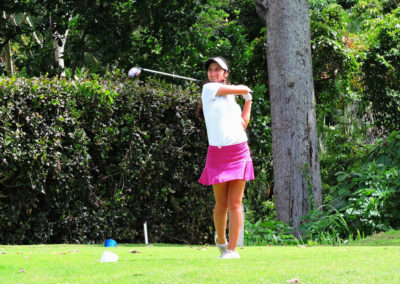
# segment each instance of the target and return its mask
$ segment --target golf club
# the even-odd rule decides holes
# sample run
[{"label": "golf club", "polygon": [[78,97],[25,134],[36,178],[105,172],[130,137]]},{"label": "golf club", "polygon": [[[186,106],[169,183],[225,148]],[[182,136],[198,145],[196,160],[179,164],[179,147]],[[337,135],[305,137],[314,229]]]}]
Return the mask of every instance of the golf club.
[{"label": "golf club", "polygon": [[134,78],[139,76],[140,75],[142,71],[149,72],[157,74],[163,75],[186,80],[195,81],[200,81],[200,80],[188,77],[186,77],[178,75],[162,72],[144,68],[138,67],[133,67],[129,70],[128,75],[129,78]]}]

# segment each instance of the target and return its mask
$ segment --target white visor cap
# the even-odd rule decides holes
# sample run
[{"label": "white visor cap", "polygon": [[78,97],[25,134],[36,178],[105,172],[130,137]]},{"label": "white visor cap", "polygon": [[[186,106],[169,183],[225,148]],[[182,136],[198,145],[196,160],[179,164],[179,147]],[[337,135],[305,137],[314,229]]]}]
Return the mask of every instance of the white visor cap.
[{"label": "white visor cap", "polygon": [[214,62],[220,65],[221,68],[228,72],[229,72],[229,69],[227,65],[222,58],[218,57],[215,57],[208,59],[205,64],[205,67],[207,71],[208,69],[210,64]]}]

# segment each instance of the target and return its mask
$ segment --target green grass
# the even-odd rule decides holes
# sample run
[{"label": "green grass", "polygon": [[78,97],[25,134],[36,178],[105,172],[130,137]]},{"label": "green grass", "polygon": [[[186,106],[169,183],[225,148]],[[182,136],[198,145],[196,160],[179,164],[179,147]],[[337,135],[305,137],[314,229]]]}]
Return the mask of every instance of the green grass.
[{"label": "green grass", "polygon": [[[142,245],[119,245],[115,248],[106,248],[101,245],[56,245],[0,246],[0,283],[287,283],[287,280],[298,279],[300,283],[400,283],[399,273],[400,265],[400,232],[391,232],[386,234],[373,236],[370,241],[365,240],[355,242],[353,246],[316,246],[308,247],[286,246],[255,246],[238,249],[242,259],[223,260],[217,258],[218,254],[216,247],[169,245],[156,245],[149,247]],[[117,263],[104,263],[98,262],[104,249],[120,255]],[[140,253],[130,253],[135,249]],[[363,245],[363,241],[368,243]]]},{"label": "green grass", "polygon": [[364,239],[363,239],[349,243],[349,245],[354,246],[400,246],[400,231],[388,231],[390,232],[376,234],[371,236]]}]

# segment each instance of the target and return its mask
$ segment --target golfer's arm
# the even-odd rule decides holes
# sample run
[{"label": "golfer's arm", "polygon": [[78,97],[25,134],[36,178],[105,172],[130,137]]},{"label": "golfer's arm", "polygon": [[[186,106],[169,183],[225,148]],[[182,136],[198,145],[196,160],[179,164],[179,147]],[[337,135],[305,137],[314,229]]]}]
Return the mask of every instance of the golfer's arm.
[{"label": "golfer's arm", "polygon": [[246,129],[249,123],[250,119],[251,111],[251,107],[252,101],[250,100],[246,102],[245,102],[242,113],[242,124],[244,129]]},{"label": "golfer's arm", "polygon": [[246,86],[242,85],[222,85],[218,90],[216,94],[217,96],[230,95],[244,95],[248,93],[250,89]]}]

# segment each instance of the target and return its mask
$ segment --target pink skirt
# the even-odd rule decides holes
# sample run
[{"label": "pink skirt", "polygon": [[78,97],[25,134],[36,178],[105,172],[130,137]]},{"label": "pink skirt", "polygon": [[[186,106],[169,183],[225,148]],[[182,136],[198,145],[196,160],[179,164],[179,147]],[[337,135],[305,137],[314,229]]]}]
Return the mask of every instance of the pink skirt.
[{"label": "pink skirt", "polygon": [[198,182],[204,185],[211,185],[233,180],[250,180],[254,179],[254,172],[252,159],[250,153],[247,141],[239,144],[217,147],[219,146],[209,146],[207,155],[206,164],[202,174]]}]

